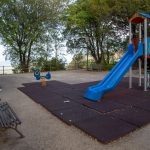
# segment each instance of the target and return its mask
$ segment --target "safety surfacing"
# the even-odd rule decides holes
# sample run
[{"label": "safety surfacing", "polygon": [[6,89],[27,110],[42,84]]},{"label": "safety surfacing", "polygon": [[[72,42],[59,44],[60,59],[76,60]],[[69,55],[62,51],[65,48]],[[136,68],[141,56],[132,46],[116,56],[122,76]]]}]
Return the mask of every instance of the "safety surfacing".
[{"label": "safety surfacing", "polygon": [[103,99],[98,102],[93,102],[88,100],[83,97],[84,92],[88,86],[93,85],[99,82],[99,81],[85,83],[75,84],[69,84],[58,81],[48,81],[46,87],[42,87],[39,82],[22,84],[25,86],[23,87],[17,88],[24,93],[37,103],[41,104],[45,108],[50,112],[67,124],[72,125],[80,129],[89,135],[95,138],[99,141],[103,143],[108,143],[119,138],[124,136],[129,133],[137,129],[138,129],[147,124],[150,123],[150,92],[144,92],[142,87],[138,87],[138,79],[133,78],[133,88],[131,89],[128,88],[128,78],[124,78],[118,86],[112,91],[104,95]]}]

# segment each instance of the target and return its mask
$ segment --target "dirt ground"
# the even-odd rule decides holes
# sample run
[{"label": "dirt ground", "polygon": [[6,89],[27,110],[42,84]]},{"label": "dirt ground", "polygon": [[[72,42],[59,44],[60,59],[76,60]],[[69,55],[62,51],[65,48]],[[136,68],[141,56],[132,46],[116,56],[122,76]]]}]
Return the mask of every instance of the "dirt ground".
[{"label": "dirt ground", "polygon": [[[0,93],[0,97],[3,101],[7,101],[15,111],[23,123],[19,126],[19,130],[26,136],[22,139],[18,138],[18,135],[13,130],[9,129],[5,131],[0,130],[0,150],[150,150],[150,124],[125,136],[125,137],[119,139],[106,145],[103,144],[94,139],[75,127],[67,125],[54,116],[49,112],[41,106],[33,101],[27,96],[18,90],[17,87],[21,87],[23,82],[24,83],[36,82],[33,77],[33,74],[21,74],[17,75],[10,75],[0,76],[0,86],[2,87],[2,91]],[[57,72],[52,72],[52,79],[55,80],[61,81],[72,84],[84,82],[96,81],[102,79],[107,72],[98,72],[76,71],[59,71]]]}]

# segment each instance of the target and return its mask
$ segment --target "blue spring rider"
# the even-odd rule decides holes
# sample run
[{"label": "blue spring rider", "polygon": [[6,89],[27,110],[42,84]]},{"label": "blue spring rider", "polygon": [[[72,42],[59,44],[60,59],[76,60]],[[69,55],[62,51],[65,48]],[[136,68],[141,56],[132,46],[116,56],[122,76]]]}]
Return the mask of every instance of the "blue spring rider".
[{"label": "blue spring rider", "polygon": [[51,79],[51,75],[49,71],[46,75],[40,75],[40,70],[38,69],[33,69],[34,75],[34,76],[36,79],[37,80],[41,80],[42,86],[46,86],[46,79],[49,80]]}]

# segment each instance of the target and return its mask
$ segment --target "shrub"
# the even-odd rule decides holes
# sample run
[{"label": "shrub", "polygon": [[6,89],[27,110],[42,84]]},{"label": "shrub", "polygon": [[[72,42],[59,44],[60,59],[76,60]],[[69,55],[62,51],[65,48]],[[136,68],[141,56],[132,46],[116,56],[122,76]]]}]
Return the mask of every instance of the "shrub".
[{"label": "shrub", "polygon": [[50,62],[50,70],[54,71],[59,70],[65,70],[65,62],[61,59],[52,58]]},{"label": "shrub", "polygon": [[105,64],[104,66],[103,64],[102,70],[104,71],[111,70],[113,68],[115,64]]}]

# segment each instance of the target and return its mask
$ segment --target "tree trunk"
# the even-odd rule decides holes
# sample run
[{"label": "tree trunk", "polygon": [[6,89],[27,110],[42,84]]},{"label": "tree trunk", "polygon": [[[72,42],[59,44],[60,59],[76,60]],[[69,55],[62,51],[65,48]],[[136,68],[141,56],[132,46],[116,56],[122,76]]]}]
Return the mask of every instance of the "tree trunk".
[{"label": "tree trunk", "polygon": [[107,57],[106,55],[107,58],[106,59],[108,65],[110,62],[110,52],[108,51],[108,47],[106,53]]},{"label": "tree trunk", "polygon": [[105,57],[104,58],[104,53],[102,51],[101,56],[101,64],[104,64],[102,65],[106,64]]},{"label": "tree trunk", "polygon": [[24,62],[22,62],[20,68],[21,66],[21,72],[23,73],[25,73],[29,72],[29,67],[26,62],[22,61]]}]

